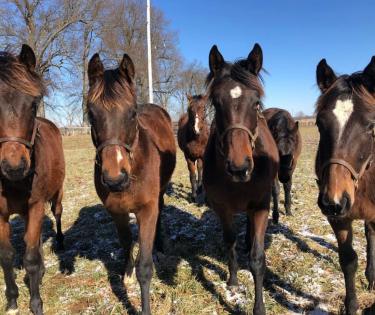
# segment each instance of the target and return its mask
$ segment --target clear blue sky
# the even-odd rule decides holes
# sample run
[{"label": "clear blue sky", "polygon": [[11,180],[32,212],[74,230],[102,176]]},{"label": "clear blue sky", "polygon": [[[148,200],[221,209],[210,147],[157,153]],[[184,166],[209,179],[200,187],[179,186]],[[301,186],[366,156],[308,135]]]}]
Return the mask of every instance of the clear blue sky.
[{"label": "clear blue sky", "polygon": [[231,61],[240,57],[246,57],[256,41],[263,47],[264,67],[270,74],[264,75],[266,96],[265,103],[267,107],[280,107],[288,109],[294,114],[301,110],[308,114],[313,113],[316,99],[319,93],[315,81],[315,68],[320,59],[325,58],[337,73],[348,73],[361,70],[368,64],[372,55],[375,55],[375,0],[358,1],[320,0],[266,0],[260,1],[238,0],[151,0],[152,4],[162,10],[171,24],[171,28],[178,32],[180,51],[187,61],[197,60],[208,69],[208,54],[212,44],[217,44],[225,59]]}]

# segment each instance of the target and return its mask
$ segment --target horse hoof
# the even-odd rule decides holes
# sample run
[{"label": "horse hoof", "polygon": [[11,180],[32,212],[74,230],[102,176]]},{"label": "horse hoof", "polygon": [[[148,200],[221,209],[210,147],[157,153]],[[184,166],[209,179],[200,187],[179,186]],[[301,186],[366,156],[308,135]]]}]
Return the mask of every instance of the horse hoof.
[{"label": "horse hoof", "polygon": [[14,309],[15,308],[10,308],[12,309],[8,309],[6,312],[6,315],[19,315],[19,311],[18,308]]},{"label": "horse hoof", "polygon": [[127,271],[124,276],[124,284],[129,285],[133,285],[137,283],[137,281],[135,273],[135,268],[133,267],[132,269]]}]

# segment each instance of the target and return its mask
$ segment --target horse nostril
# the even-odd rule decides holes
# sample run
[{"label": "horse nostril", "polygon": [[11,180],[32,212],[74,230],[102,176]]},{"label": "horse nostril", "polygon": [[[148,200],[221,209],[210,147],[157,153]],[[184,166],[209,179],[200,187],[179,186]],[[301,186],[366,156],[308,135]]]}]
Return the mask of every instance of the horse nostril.
[{"label": "horse nostril", "polygon": [[247,157],[246,157],[243,164],[239,166],[237,166],[231,161],[227,160],[226,164],[226,168],[228,173],[233,176],[247,176],[250,172],[249,168],[250,166],[250,159]]},{"label": "horse nostril", "polygon": [[4,159],[1,163],[0,167],[2,172],[8,179],[13,180],[20,180],[24,178],[26,174],[27,169],[27,165],[26,158],[22,157],[18,165],[14,165],[16,166],[10,164],[7,159]]},{"label": "horse nostril", "polygon": [[128,183],[129,179],[128,173],[123,169],[121,169],[120,174],[116,177],[114,178],[110,176],[109,175],[108,171],[104,170],[102,177],[103,183],[111,190],[116,191],[120,191],[124,189],[126,184]]},{"label": "horse nostril", "polygon": [[327,194],[323,194],[321,201],[322,199],[322,205],[326,207],[328,207],[330,204],[329,198],[328,198]]}]

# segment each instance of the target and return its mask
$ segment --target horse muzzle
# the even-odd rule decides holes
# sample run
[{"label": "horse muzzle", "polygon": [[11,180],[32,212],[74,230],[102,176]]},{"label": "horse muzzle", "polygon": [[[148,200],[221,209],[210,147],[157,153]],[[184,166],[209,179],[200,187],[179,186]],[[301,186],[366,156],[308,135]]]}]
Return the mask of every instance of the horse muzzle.
[{"label": "horse muzzle", "polygon": [[320,208],[323,214],[328,217],[334,217],[339,218],[344,217],[347,215],[351,208],[352,204],[351,199],[348,193],[344,192],[342,196],[339,200],[336,200],[336,197],[333,201],[326,193],[320,193],[318,199],[318,205]]},{"label": "horse muzzle", "polygon": [[230,177],[233,182],[242,183],[250,181],[253,169],[253,163],[251,162],[249,157],[246,157],[243,164],[239,166],[235,165],[233,161],[227,160],[226,165],[226,172]]},{"label": "horse muzzle", "polygon": [[0,167],[1,173],[4,177],[10,181],[20,181],[24,179],[30,172],[30,167],[24,157],[23,156],[18,164],[11,164],[7,159],[3,159],[0,164]]},{"label": "horse muzzle", "polygon": [[107,187],[111,192],[122,192],[126,190],[129,187],[130,183],[130,178],[128,174],[125,170],[121,170],[120,174],[116,177],[113,177],[109,176],[108,171],[104,171],[102,174],[102,181],[103,185]]}]

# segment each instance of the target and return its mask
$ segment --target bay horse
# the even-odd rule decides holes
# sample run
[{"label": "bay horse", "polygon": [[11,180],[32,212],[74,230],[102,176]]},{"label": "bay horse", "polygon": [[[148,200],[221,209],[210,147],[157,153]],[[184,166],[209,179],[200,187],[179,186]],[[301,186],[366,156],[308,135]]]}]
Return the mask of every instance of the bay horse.
[{"label": "bay horse", "polygon": [[352,226],[353,220],[359,219],[364,220],[367,243],[367,265],[365,274],[371,291],[375,288],[375,164],[372,163],[374,158],[375,124],[375,55],[363,71],[347,75],[337,76],[324,58],[319,63],[316,70],[317,83],[321,91],[316,110],[317,114],[316,121],[319,131],[320,137],[316,160],[315,170],[317,175],[319,189],[318,204],[322,212],[327,218],[337,238],[340,265],[344,274],[346,291],[345,304],[346,314],[356,314],[358,307],[355,282],[355,275],[358,265],[358,257],[352,246],[353,235]]},{"label": "bay horse", "polygon": [[302,140],[299,128],[298,121],[295,121],[289,112],[283,109],[275,108],[270,108],[263,111],[264,116],[278,148],[280,161],[278,173],[278,178],[276,178],[272,188],[273,210],[273,222],[277,224],[279,220],[279,211],[278,206],[280,190],[279,180],[283,185],[285,196],[285,204],[286,215],[292,215],[291,208],[292,203],[291,198],[292,177],[297,164],[298,159],[301,153],[302,145]]},{"label": "bay horse", "polygon": [[41,235],[42,226],[45,213],[45,204],[50,201],[52,210],[55,216],[57,225],[57,249],[63,249],[63,235],[61,231],[61,224],[63,184],[65,173],[65,166],[61,135],[58,128],[51,122],[46,119],[36,117],[37,106],[45,91],[42,79],[35,71],[36,59],[33,51],[28,45],[23,45],[19,57],[5,52],[0,53],[0,262],[3,269],[6,286],[5,294],[7,299],[6,312],[10,314],[18,313],[17,299],[19,294],[13,271],[13,263],[15,252],[11,244],[11,227],[8,218],[13,214],[19,214],[25,219],[26,223],[24,240],[26,244],[26,248],[23,260],[23,265],[26,271],[26,276],[25,280],[30,290],[30,308],[33,314],[39,315],[43,314],[43,305],[39,289],[45,269],[43,259]]},{"label": "bay horse", "polygon": [[88,69],[89,84],[88,101],[88,114],[91,124],[92,141],[96,148],[95,176],[95,185],[97,193],[106,208],[113,218],[125,254],[126,276],[131,276],[134,265],[132,252],[133,246],[131,230],[129,224],[129,212],[136,214],[139,231],[139,251],[136,263],[136,275],[141,287],[142,314],[151,314],[149,295],[150,284],[153,271],[152,251],[156,232],[155,246],[157,250],[162,251],[162,247],[160,214],[164,205],[163,197],[175,166],[176,156],[176,147],[171,120],[167,112],[155,104],[136,105],[135,79],[135,68],[131,58],[125,53],[118,68],[113,70],[104,70],[99,54],[95,54],[89,62]]},{"label": "bay horse", "polygon": [[[178,131],[177,136],[179,147],[183,151],[187,164],[190,176],[190,180],[192,193],[192,198],[195,203],[198,194],[202,189],[202,182],[203,160],[204,152],[207,144],[209,131],[207,122],[205,118],[205,110],[207,102],[207,95],[194,95],[196,96],[187,95],[187,97],[189,104],[187,112],[180,117],[178,124]],[[196,168],[198,172],[198,181],[197,183]]]},{"label": "bay horse", "polygon": [[203,182],[208,202],[220,218],[223,228],[223,234],[229,258],[229,273],[228,286],[238,286],[237,272],[236,235],[233,229],[233,216],[236,212],[243,211],[247,212],[248,219],[246,240],[250,254],[250,269],[254,278],[255,286],[255,297],[254,314],[266,314],[263,299],[263,284],[265,269],[264,239],[268,221],[272,185],[277,173],[279,161],[278,151],[274,140],[261,111],[261,100],[264,93],[258,72],[262,69],[263,56],[261,47],[256,43],[247,58],[233,63],[226,62],[216,46],[212,46],[209,56],[209,64],[210,72],[207,78],[207,82],[209,97],[215,109],[215,114],[204,158]]}]

